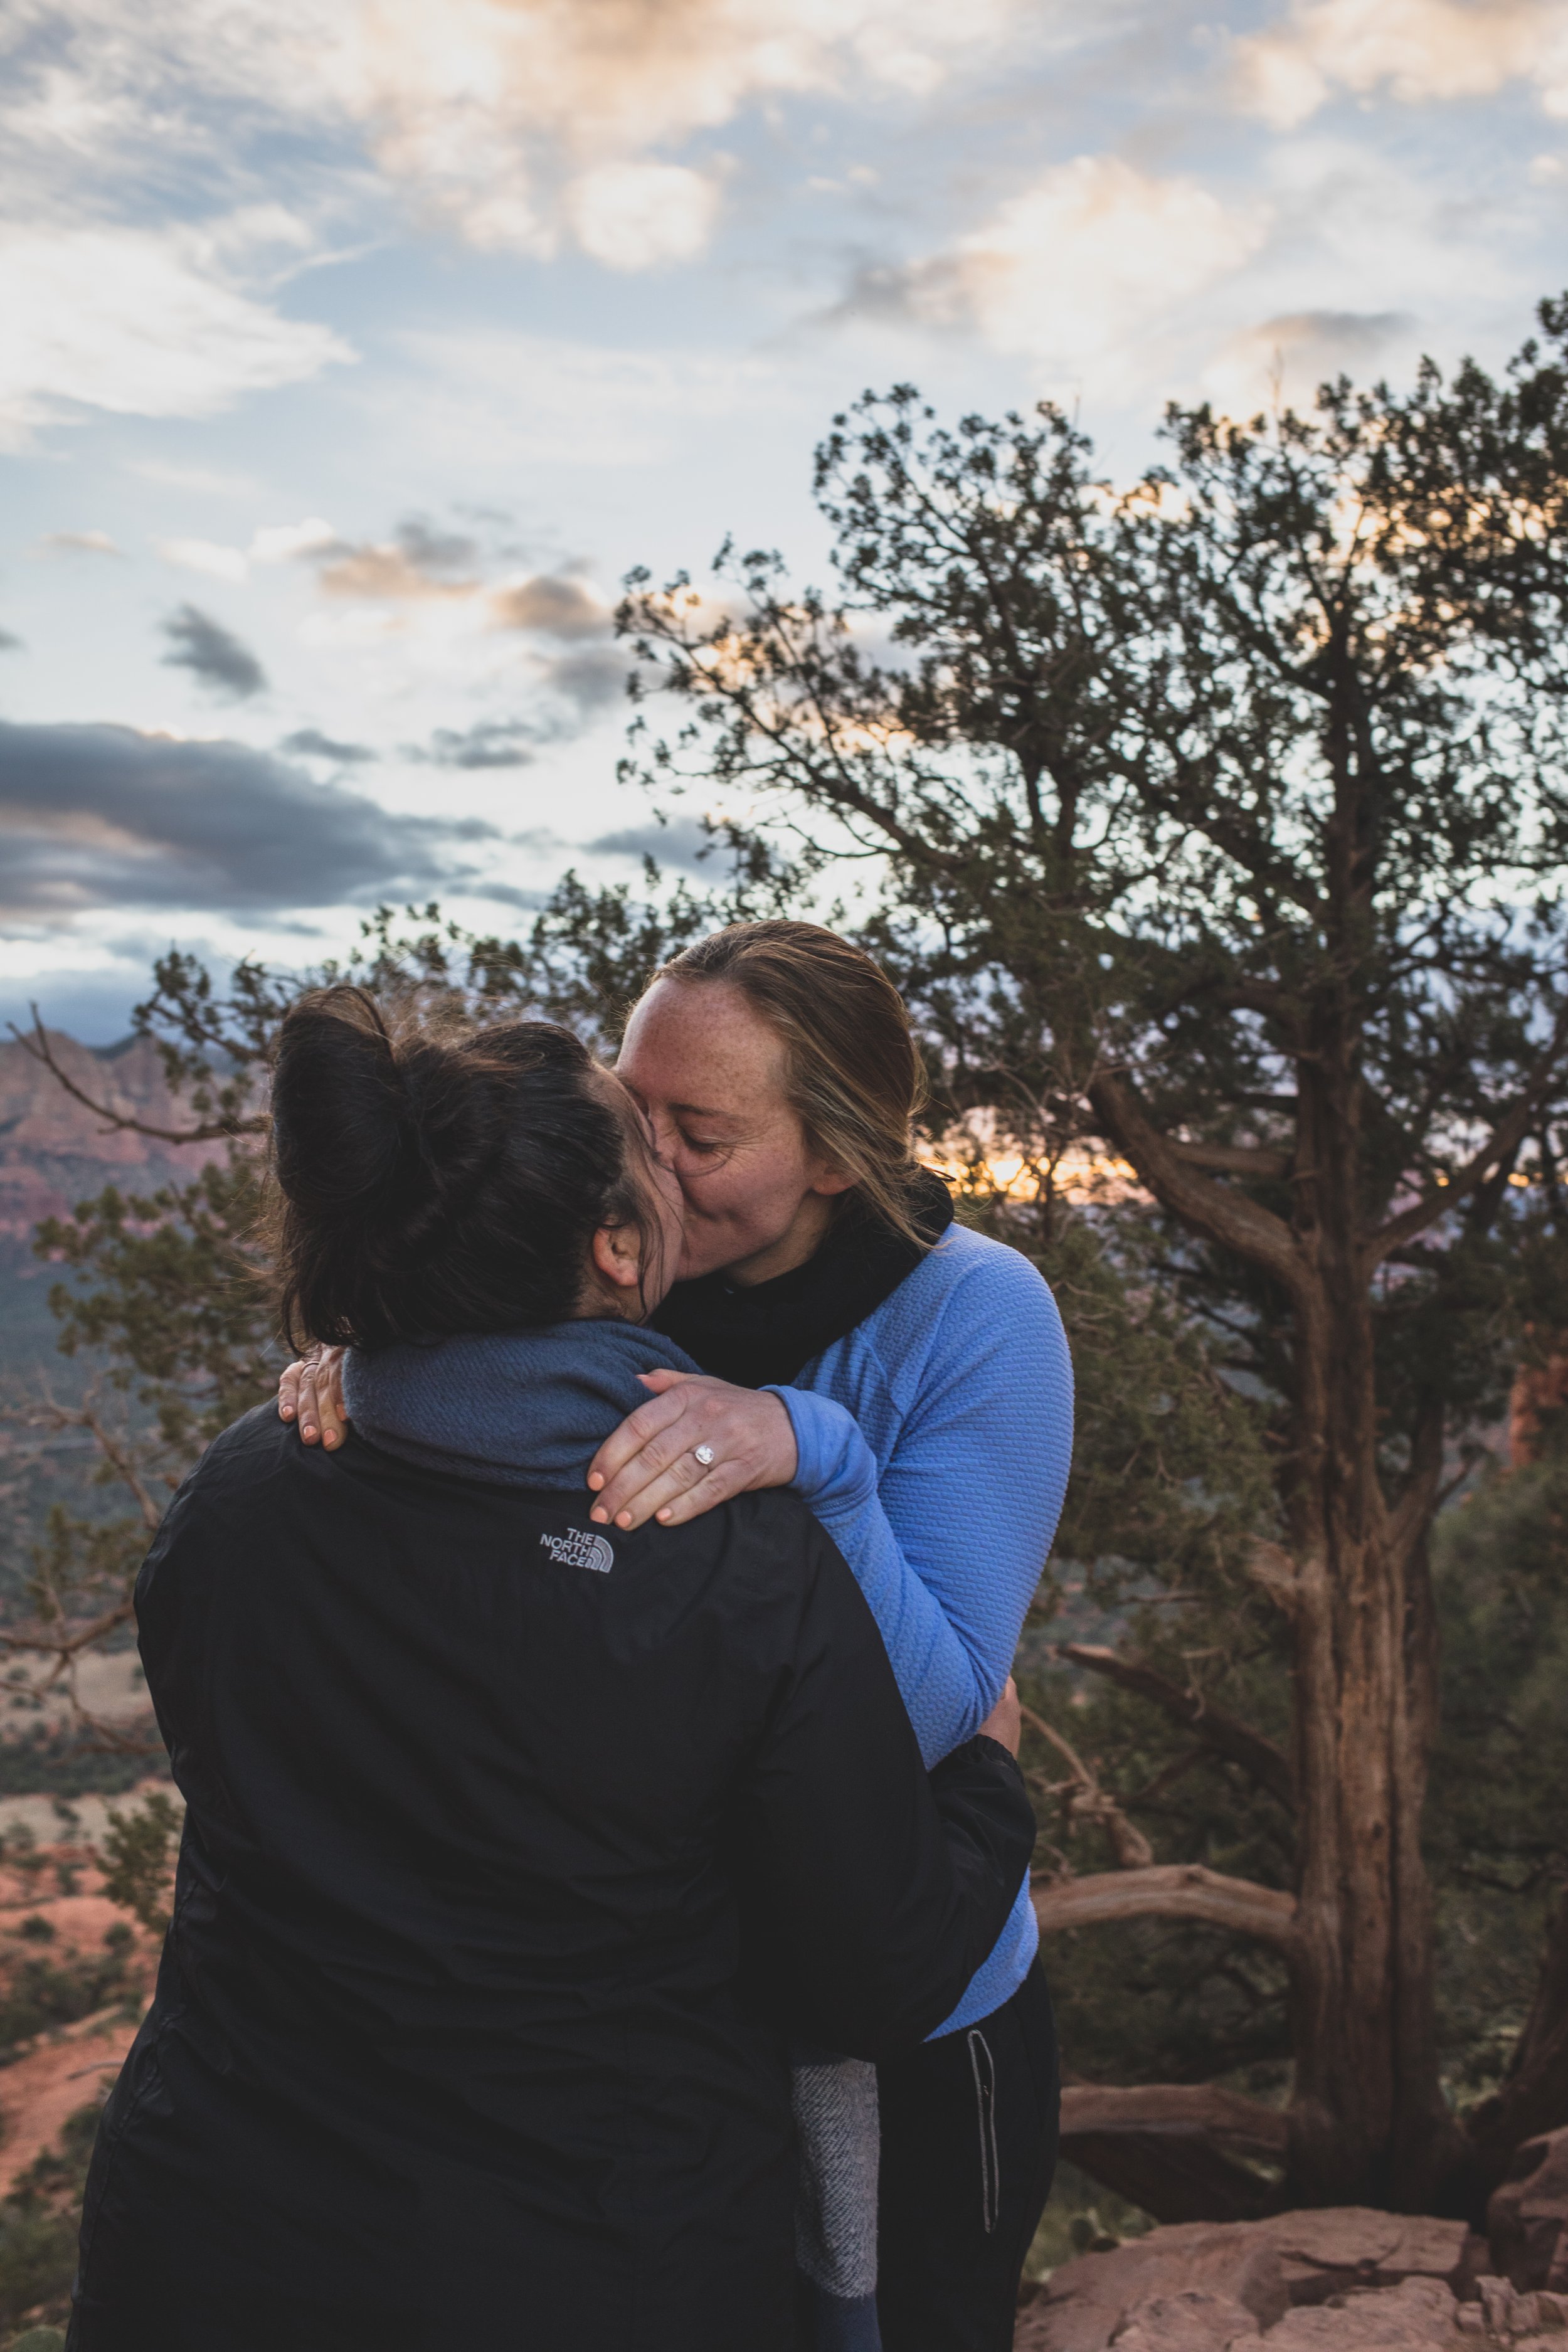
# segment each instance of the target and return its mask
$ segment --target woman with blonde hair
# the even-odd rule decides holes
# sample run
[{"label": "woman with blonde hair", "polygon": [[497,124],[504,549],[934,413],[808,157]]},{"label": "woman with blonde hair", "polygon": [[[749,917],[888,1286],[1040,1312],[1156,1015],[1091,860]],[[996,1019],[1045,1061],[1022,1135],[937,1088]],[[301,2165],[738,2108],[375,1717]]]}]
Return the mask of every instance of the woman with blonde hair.
[{"label": "woman with blonde hair", "polygon": [[[1019,1252],[954,1223],[948,1189],[912,1155],[924,1074],[903,1002],[871,957],[825,927],[782,920],[733,925],[685,950],[656,975],[628,1019],[617,1065],[684,1196],[681,1274],[655,1319],[702,1370],[647,1374],[647,1399],[598,1450],[589,1476],[605,1528],[686,1525],[739,1493],[792,1486],[834,1538],[871,1606],[928,1765],[962,1746],[996,1704],[1054,1536],[1070,1461],[1073,1375],[1048,1286]],[[887,2352],[1008,2352],[1019,2273],[1054,2170],[1058,2092],[1054,2030],[1026,1886],[983,1968],[930,2040],[880,2063],[874,2082],[815,2053],[796,2081],[807,2179],[798,2238],[820,2346]],[[342,1427],[331,1378],[291,1367],[281,1400],[308,1436]],[[503,1444],[508,1400],[494,1397],[465,1440],[457,1399],[441,1416],[447,1442]],[[816,2162],[813,2149],[847,2147],[852,2162]]]}]

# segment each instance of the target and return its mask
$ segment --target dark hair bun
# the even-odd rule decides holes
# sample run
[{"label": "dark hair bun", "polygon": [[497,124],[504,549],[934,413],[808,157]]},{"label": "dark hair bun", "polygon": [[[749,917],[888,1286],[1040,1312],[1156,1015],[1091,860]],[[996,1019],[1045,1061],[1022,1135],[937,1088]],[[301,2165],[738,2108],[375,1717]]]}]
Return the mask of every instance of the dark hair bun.
[{"label": "dark hair bun", "polygon": [[373,996],[346,984],[301,997],[282,1021],[272,1089],[273,1166],[280,1204],[276,1224],[284,1326],[292,1339],[297,1320],[311,1338],[382,1344],[395,1338],[552,1322],[575,1311],[588,1237],[599,1223],[639,1221],[637,1188],[626,1163],[632,1135],[579,1039],[552,1024],[517,1022],[462,1038],[394,1034]]}]

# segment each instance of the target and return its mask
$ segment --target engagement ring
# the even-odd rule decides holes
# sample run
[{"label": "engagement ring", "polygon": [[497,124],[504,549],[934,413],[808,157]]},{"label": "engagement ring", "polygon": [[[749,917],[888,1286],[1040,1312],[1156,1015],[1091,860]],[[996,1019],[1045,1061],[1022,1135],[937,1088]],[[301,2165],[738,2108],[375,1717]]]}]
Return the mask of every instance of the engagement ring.
[{"label": "engagement ring", "polygon": [[694,1448],[694,1458],[705,1468],[711,1465],[715,1458],[713,1446],[704,1442]]}]

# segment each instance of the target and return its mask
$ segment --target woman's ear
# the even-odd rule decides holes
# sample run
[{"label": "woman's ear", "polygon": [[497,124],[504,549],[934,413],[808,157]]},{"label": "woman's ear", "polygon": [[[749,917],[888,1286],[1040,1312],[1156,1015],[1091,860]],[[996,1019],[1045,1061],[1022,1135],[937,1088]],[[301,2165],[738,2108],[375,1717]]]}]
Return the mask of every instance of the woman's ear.
[{"label": "woman's ear", "polygon": [[640,1285],[643,1250],[642,1237],[635,1224],[623,1223],[596,1227],[592,1239],[591,1255],[594,1267],[602,1279],[616,1289],[631,1289]]},{"label": "woman's ear", "polygon": [[814,1164],[814,1171],[810,1190],[818,1195],[826,1196],[839,1195],[852,1188],[858,1179],[825,1160],[817,1160]]}]

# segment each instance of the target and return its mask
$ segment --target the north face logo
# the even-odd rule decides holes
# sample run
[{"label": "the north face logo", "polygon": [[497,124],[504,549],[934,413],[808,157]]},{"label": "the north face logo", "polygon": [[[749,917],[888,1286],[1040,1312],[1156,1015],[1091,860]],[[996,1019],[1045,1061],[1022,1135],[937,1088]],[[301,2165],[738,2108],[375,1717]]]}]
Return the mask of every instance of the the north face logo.
[{"label": "the north face logo", "polygon": [[573,1528],[563,1534],[542,1533],[541,1544],[555,1560],[566,1565],[607,1573],[613,1568],[615,1556],[610,1543],[602,1536],[586,1529]]}]

